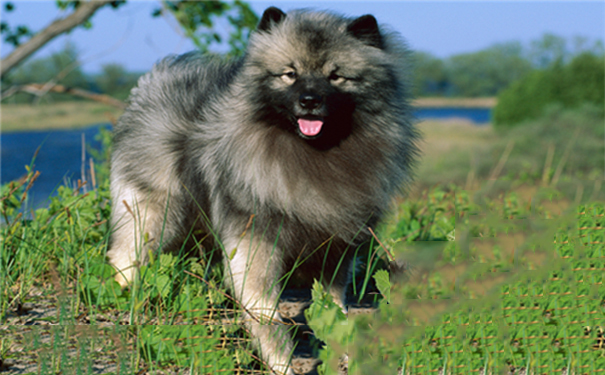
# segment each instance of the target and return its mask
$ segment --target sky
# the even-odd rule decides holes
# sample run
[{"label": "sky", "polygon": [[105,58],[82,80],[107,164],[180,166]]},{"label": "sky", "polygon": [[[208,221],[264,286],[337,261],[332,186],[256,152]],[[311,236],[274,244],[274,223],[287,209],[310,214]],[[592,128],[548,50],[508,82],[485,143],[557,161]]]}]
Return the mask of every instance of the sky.
[{"label": "sky", "polygon": [[[326,9],[350,16],[373,14],[381,24],[386,24],[401,34],[412,49],[431,53],[441,58],[462,53],[474,52],[500,42],[519,41],[525,45],[549,32],[570,39],[576,36],[587,37],[590,41],[601,40],[605,37],[605,1],[591,1],[389,1],[249,1],[253,9],[260,16],[265,8],[274,5],[285,11],[300,8]],[[168,17],[152,18],[151,13],[160,6],[158,1],[131,1],[117,10],[106,7],[98,11],[91,20],[93,25],[92,29],[77,28],[67,35],[58,37],[36,53],[33,58],[42,57],[61,50],[68,41],[76,45],[83,62],[82,69],[88,73],[100,72],[102,64],[119,63],[131,71],[143,72],[149,70],[153,64],[166,55],[182,53],[195,49],[193,44],[182,36],[176,22]],[[23,24],[35,31],[40,30],[58,17],[66,16],[56,6],[54,1],[12,1],[16,8],[13,12],[5,12],[3,0],[0,18],[12,27]],[[5,57],[13,48],[2,41],[0,49],[0,56]]]}]

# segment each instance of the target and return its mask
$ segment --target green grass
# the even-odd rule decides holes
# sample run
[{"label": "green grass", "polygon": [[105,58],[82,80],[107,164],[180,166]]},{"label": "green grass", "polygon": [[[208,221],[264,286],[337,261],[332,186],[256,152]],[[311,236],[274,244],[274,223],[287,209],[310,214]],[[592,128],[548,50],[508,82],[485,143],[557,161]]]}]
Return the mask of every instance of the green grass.
[{"label": "green grass", "polygon": [[[529,121],[508,131],[495,132],[492,127],[481,127],[471,132],[472,125],[462,123],[437,124],[429,122],[420,124],[420,128],[427,136],[423,149],[425,156],[418,170],[419,178],[418,185],[421,191],[444,181],[449,181],[470,190],[480,189],[478,182],[496,178],[504,182],[514,182],[513,187],[524,185],[549,186],[559,189],[569,198],[573,199],[580,189],[581,195],[603,200],[605,196],[597,182],[604,179],[605,164],[604,119],[598,109],[592,106],[585,106],[577,110],[565,110],[558,106],[551,106],[540,119]],[[496,172],[496,167],[504,156],[504,164],[500,170]],[[510,153],[504,153],[511,146]]]},{"label": "green grass", "polygon": [[[343,352],[348,351],[350,373],[385,373],[434,374],[440,367],[454,374],[473,374],[486,367],[499,374],[512,367],[530,370],[537,374],[555,374],[571,368],[577,374],[605,373],[605,353],[598,336],[605,323],[603,276],[605,272],[605,224],[597,173],[600,161],[568,157],[556,183],[552,183],[569,142],[568,129],[580,126],[591,131],[584,114],[563,112],[526,128],[527,140],[519,133],[499,134],[484,128],[477,131],[462,127],[425,129],[427,157],[420,167],[419,186],[409,199],[398,201],[389,217],[376,231],[377,240],[369,253],[360,255],[360,264],[371,260],[371,266],[356,268],[354,289],[359,298],[365,292],[378,303],[377,313],[346,318],[318,285],[313,292],[313,303],[305,314],[309,325],[327,345],[317,353],[324,363],[319,371],[333,374]],[[32,170],[24,180],[2,185],[0,240],[0,367],[25,373],[180,373],[188,369],[201,374],[242,373],[249,374],[268,373],[251,347],[249,337],[237,322],[241,311],[224,291],[220,267],[212,266],[207,258],[166,253],[153,258],[141,270],[140,282],[123,291],[112,278],[114,272],[106,260],[110,210],[106,163],[97,165],[98,185],[75,190],[63,186],[47,208],[23,213],[29,187],[36,179]],[[484,153],[477,165],[491,165],[483,171],[478,167],[469,183],[470,164],[446,165],[452,160],[468,158],[469,151]],[[586,157],[603,145],[578,132]],[[446,184],[429,182],[445,168],[461,181]],[[391,274],[389,281],[381,269],[409,262],[402,272]],[[555,144],[550,163],[546,155],[548,149],[533,147],[537,141]],[[532,169],[515,167],[517,160],[535,164]],[[512,139],[515,145],[507,157],[503,151]],[[445,138],[449,148],[431,148]],[[561,126],[545,128],[552,121]],[[53,325],[24,327],[33,323]],[[469,144],[469,137],[482,142]],[[569,190],[566,181],[576,187]],[[97,156],[105,161],[107,154]]]}]

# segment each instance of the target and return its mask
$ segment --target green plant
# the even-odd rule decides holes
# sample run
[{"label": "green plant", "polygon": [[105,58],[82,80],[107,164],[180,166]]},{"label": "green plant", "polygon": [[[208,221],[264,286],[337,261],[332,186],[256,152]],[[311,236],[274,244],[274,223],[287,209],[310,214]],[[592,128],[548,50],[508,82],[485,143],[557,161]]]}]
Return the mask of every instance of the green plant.
[{"label": "green plant", "polygon": [[[536,373],[557,373],[565,369],[579,373],[599,373],[605,369],[601,334],[605,324],[605,208],[595,199],[578,199],[571,217],[554,215],[543,205],[570,199],[556,186],[542,186],[537,176],[523,181],[537,190],[530,200],[519,191],[507,191],[493,195],[467,191],[455,185],[436,186],[416,198],[401,202],[378,230],[369,250],[357,254],[364,267],[357,270],[354,295],[372,294],[373,314],[346,316],[317,282],[313,288],[311,305],[304,314],[317,339],[325,342],[318,354],[324,362],[319,372],[333,373],[347,352],[350,373],[385,373],[422,374],[442,371],[460,374],[507,371],[513,367]],[[26,212],[28,191],[37,175],[28,169],[26,179],[1,186],[2,211],[0,261],[0,323],[7,325],[0,343],[0,356],[7,361],[27,360],[38,364],[42,375],[58,372],[92,374],[94,362],[114,363],[120,373],[175,371],[202,373],[268,373],[251,349],[248,336],[240,324],[240,307],[224,290],[220,267],[211,267],[209,259],[182,251],[171,254],[152,254],[132,287],[122,290],[113,279],[114,271],[106,262],[105,253],[109,231],[108,179],[99,177],[95,188],[84,194],[81,182],[76,188],[60,187],[47,208]],[[32,305],[46,304],[52,312],[39,320],[56,324],[46,328],[21,325]],[[556,150],[565,146],[564,137],[548,127],[546,118],[529,133],[553,141]],[[583,113],[562,111],[556,116],[562,127],[572,128],[590,116]],[[409,261],[411,268],[403,267],[403,276],[390,274],[384,269]],[[531,139],[525,144],[519,136],[515,147],[531,156]],[[574,160],[570,154],[567,164],[589,169],[591,161]],[[553,179],[562,157],[553,156]],[[599,145],[579,136],[592,151]],[[524,237],[511,248],[508,240]],[[520,156],[512,153],[509,162]],[[103,166],[94,168],[101,174]]]},{"label": "green plant", "polygon": [[602,117],[605,100],[604,88],[605,84],[605,74],[603,68],[604,61],[603,56],[599,56],[586,52],[575,57],[570,63],[565,65],[560,61],[543,70],[538,70],[517,81],[498,95],[498,103],[493,112],[494,126],[501,128],[508,128],[519,124],[524,121],[538,118],[548,105],[557,103],[564,108],[576,108],[585,103],[591,103],[598,107]]}]

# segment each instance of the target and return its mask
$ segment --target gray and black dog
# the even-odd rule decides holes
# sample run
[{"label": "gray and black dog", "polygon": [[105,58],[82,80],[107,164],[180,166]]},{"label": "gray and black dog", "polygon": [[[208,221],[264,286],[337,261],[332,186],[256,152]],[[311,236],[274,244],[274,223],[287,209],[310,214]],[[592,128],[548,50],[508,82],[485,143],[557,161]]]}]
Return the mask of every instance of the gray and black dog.
[{"label": "gray and black dog", "polygon": [[[137,266],[146,262],[148,252],[179,247],[192,228],[213,233],[215,247],[223,250],[227,285],[246,309],[249,328],[257,340],[262,356],[275,372],[293,374],[288,364],[294,346],[285,326],[275,314],[280,292],[279,279],[291,270],[297,259],[305,259],[298,274],[322,281],[337,303],[344,307],[354,251],[371,237],[368,228],[375,225],[411,178],[411,169],[417,154],[417,132],[412,125],[406,76],[409,69],[409,52],[397,34],[385,30],[370,14],[351,19],[327,12],[297,11],[286,13],[272,6],[265,11],[256,31],[251,34],[246,54],[242,58],[228,61],[193,53],[164,59],[139,80],[130,97],[129,106],[115,127],[111,172],[112,218],[113,231],[108,257],[118,272],[116,279],[124,286],[135,279]],[[252,217],[254,230],[246,230]]]}]

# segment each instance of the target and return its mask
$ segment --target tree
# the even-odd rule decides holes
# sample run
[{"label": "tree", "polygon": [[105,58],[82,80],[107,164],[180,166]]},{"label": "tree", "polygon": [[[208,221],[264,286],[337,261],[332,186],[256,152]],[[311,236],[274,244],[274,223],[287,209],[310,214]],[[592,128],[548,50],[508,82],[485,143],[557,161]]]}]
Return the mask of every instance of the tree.
[{"label": "tree", "polygon": [[498,103],[493,112],[494,124],[498,126],[510,126],[515,125],[525,120],[539,117],[548,105],[557,104],[564,108],[576,108],[585,103],[590,103],[603,113],[605,104],[605,59],[603,55],[598,56],[589,52],[585,52],[573,58],[568,64],[564,64],[561,59],[557,60],[546,69],[535,71],[513,84],[498,96]]},{"label": "tree", "polygon": [[566,91],[569,97],[567,101],[568,106],[576,106],[583,102],[591,102],[602,106],[605,102],[605,60],[602,55],[598,56],[589,52],[584,52],[573,58],[566,70],[565,75],[565,79],[568,83],[568,87]]},{"label": "tree", "polygon": [[93,78],[96,85],[96,89],[103,93],[124,101],[128,96],[132,88],[136,83],[141,74],[128,72],[121,64],[111,63],[113,64],[106,64],[102,66],[102,73]]},{"label": "tree", "polygon": [[[182,0],[176,1],[166,1],[162,2],[163,6],[155,10],[151,16],[158,16],[167,10],[172,14],[184,30],[186,35],[193,40],[200,50],[206,51],[211,44],[222,42],[223,36],[213,31],[213,27],[220,18],[225,18],[231,27],[228,42],[232,54],[237,55],[242,53],[249,33],[256,25],[258,18],[248,5],[240,0],[236,0],[231,3],[217,0],[195,2]],[[110,6],[116,9],[127,1],[108,0],[72,1],[57,0],[57,5],[63,9],[73,8],[73,12],[64,18],[56,20],[37,34],[32,34],[26,26],[20,25],[13,29],[4,20],[0,25],[0,30],[6,41],[14,45],[15,49],[1,61],[0,77],[7,82],[7,73],[13,69],[55,37],[81,25],[87,27],[91,26],[89,19],[100,9],[105,6]],[[12,3],[5,3],[5,10],[10,13],[15,7]],[[68,87],[63,87],[59,92],[69,92]],[[23,88],[37,90],[39,88],[22,86]],[[10,88],[11,93],[17,90]]]},{"label": "tree", "polygon": [[219,18],[225,16],[232,29],[228,37],[229,53],[233,55],[241,55],[244,51],[249,32],[255,28],[259,20],[257,15],[253,12],[247,3],[237,0],[230,4],[225,2],[216,0],[195,2],[181,0],[177,1],[163,1],[163,7],[156,9],[152,15],[156,17],[161,15],[167,10],[173,15],[183,29],[185,33],[202,52],[208,52],[209,45],[222,43],[224,36],[213,30],[213,26]]},{"label": "tree", "polygon": [[439,96],[445,95],[448,87],[448,80],[444,64],[442,60],[429,53],[423,52],[416,52],[414,55],[414,75],[413,88],[416,96],[428,95]]},{"label": "tree", "polygon": [[523,48],[519,42],[507,42],[509,43],[496,44],[479,52],[456,55],[448,59],[446,63],[448,77],[455,90],[455,95],[468,97],[493,96],[513,82],[524,76],[532,70],[531,64],[522,56]]},{"label": "tree", "polygon": [[550,33],[546,33],[539,39],[531,42],[528,57],[534,66],[539,69],[543,69],[549,67],[557,61],[566,62],[570,55],[567,45],[567,41],[561,37]]},{"label": "tree", "polygon": [[[116,8],[124,2],[109,0],[99,0],[86,2],[76,1],[69,4],[61,3],[57,3],[62,7],[72,6],[75,12],[64,18],[55,20],[49,25],[37,34],[33,35],[23,26],[18,26],[16,30],[28,31],[15,34],[10,31],[10,28],[5,21],[2,26],[2,33],[7,34],[7,39],[12,42],[16,47],[8,56],[2,59],[0,69],[0,77],[4,77],[6,73],[15,67],[35,52],[57,36],[87,22],[92,15],[99,9],[109,4]],[[30,39],[21,45],[20,37],[32,35]],[[14,4],[9,5],[7,9],[14,10]]]},{"label": "tree", "polygon": [[25,63],[13,70],[10,74],[5,77],[8,82],[12,84],[45,83],[54,79],[59,83],[70,86],[78,86],[82,88],[86,88],[86,79],[79,66],[78,55],[75,45],[67,42],[62,50],[54,53],[49,56],[25,62]]}]

